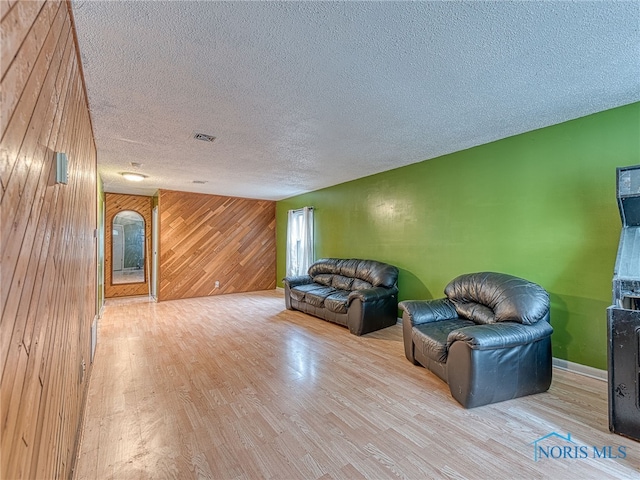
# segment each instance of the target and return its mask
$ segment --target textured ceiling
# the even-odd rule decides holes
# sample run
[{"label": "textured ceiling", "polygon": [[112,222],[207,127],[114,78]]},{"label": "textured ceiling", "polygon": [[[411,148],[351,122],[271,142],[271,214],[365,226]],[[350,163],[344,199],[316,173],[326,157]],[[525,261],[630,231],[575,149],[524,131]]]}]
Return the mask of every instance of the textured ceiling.
[{"label": "textured ceiling", "polygon": [[[380,172],[640,100],[640,9],[638,1],[482,2],[344,2],[72,1],[97,146],[99,170],[107,192],[152,194],[159,188],[276,200]],[[137,170],[149,177],[135,185],[122,179],[119,172],[135,170],[129,162],[141,163]],[[192,139],[195,132],[215,135],[214,144]]]}]

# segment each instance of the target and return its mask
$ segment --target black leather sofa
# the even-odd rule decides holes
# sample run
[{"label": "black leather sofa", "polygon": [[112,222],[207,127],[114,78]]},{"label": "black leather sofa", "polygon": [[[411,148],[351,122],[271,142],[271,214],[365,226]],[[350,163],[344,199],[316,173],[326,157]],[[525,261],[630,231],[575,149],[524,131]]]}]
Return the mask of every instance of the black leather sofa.
[{"label": "black leather sofa", "polygon": [[325,258],[317,261],[309,267],[308,275],[284,278],[286,309],[298,310],[347,327],[352,334],[363,335],[393,325],[397,322],[397,289],[398,269],[394,266],[372,260]]},{"label": "black leather sofa", "polygon": [[403,335],[405,354],[410,362],[424,366],[448,383],[452,396],[467,409],[548,390],[552,379],[551,328],[549,312],[550,305],[548,293],[539,285],[517,277],[500,273],[482,272],[462,275],[451,281],[445,288],[446,299],[402,301],[399,306],[403,313]]}]

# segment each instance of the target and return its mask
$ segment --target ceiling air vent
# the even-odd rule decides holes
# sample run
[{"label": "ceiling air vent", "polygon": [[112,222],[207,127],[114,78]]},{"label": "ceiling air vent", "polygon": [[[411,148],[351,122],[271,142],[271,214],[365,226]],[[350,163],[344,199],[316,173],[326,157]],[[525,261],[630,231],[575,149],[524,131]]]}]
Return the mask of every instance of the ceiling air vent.
[{"label": "ceiling air vent", "polygon": [[208,142],[212,142],[216,139],[215,138],[214,136],[201,133],[195,133],[193,137],[194,139],[203,141]]}]

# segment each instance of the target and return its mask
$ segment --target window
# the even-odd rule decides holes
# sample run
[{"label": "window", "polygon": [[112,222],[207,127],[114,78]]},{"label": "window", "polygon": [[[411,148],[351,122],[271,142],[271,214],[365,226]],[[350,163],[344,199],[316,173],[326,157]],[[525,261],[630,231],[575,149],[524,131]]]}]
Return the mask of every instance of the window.
[{"label": "window", "polygon": [[289,210],[288,214],[287,237],[286,268],[286,276],[295,276],[307,274],[309,266],[314,262],[314,228],[313,207],[305,207],[297,210]]}]

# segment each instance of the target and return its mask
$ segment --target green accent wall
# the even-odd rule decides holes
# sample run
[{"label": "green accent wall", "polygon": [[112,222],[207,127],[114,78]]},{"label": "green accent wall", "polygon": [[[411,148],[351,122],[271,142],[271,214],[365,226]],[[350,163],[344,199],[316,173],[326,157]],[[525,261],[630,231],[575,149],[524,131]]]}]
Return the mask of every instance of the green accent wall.
[{"label": "green accent wall", "polygon": [[316,257],[351,257],[376,259],[396,265],[400,269],[399,300],[441,298],[445,285],[458,274],[480,271],[498,271],[520,276],[540,284],[548,290],[552,300],[553,356],[600,369],[606,369],[606,308],[611,304],[613,272],[621,226],[616,200],[616,167],[640,164],[640,102],[454,153],[277,202],[277,285],[281,286],[285,271],[286,211],[308,205],[315,207]]}]

